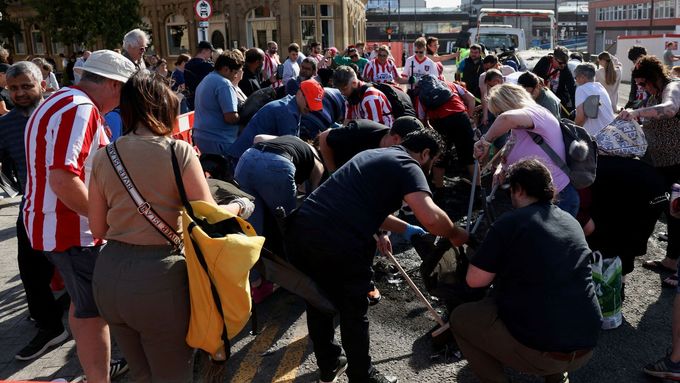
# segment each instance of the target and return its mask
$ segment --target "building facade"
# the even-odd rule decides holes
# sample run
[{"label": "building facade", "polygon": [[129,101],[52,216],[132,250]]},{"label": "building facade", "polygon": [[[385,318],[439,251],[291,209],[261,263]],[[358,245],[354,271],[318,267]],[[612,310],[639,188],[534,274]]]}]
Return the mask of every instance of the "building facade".
[{"label": "building facade", "polygon": [[[343,47],[365,39],[366,22],[365,13],[366,0],[212,0],[213,13],[207,24],[207,38],[216,48],[266,47],[266,42],[272,40],[277,41],[283,49],[293,41],[303,46],[313,41],[323,42],[324,47],[336,46]],[[151,37],[150,51],[171,60],[183,52],[193,53],[199,41],[199,22],[194,10],[194,0],[141,0],[140,14],[142,18],[142,27]],[[105,48],[99,43],[92,47],[68,47],[51,39],[46,32],[40,30],[36,12],[19,1],[15,1],[8,8],[8,17],[21,25],[21,33],[14,35],[12,43],[17,57],[35,56],[54,56],[76,50]]]},{"label": "building facade", "polygon": [[597,0],[590,2],[589,19],[589,51],[594,52],[608,51],[614,54],[617,50],[617,36],[639,36],[669,33],[680,33],[680,0],[656,0],[650,1],[628,0]]}]

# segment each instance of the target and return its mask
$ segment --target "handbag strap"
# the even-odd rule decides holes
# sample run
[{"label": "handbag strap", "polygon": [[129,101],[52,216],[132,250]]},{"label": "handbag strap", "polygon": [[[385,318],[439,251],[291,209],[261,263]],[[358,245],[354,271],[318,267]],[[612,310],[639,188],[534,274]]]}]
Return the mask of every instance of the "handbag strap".
[{"label": "handbag strap", "polygon": [[570,179],[571,177],[571,171],[565,162],[547,143],[542,136],[533,132],[527,130],[527,132],[532,139],[550,158]]},{"label": "handbag strap", "polygon": [[181,200],[188,215],[196,222],[196,218],[191,205],[188,200],[183,182],[179,164],[175,150],[176,146],[176,140],[172,140],[170,144],[173,170],[178,190]]},{"label": "handbag strap", "polygon": [[162,235],[177,248],[181,248],[183,244],[181,236],[167,223],[162,218],[144,198],[139,192],[129,175],[127,170],[123,163],[117,150],[115,142],[107,145],[106,150],[108,157],[118,176],[123,186],[126,190],[137,207],[137,211],[141,215]]}]

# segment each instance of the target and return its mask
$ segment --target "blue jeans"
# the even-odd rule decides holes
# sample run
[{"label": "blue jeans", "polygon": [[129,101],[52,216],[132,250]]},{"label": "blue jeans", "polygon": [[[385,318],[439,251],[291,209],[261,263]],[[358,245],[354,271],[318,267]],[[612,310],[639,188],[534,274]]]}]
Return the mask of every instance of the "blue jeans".
[{"label": "blue jeans", "polygon": [[279,205],[285,209],[287,215],[296,207],[296,186],[294,178],[295,170],[294,163],[280,155],[268,152],[263,152],[255,148],[249,148],[241,157],[235,169],[235,178],[243,191],[255,197],[255,209],[248,220],[258,234],[262,235],[265,213],[272,214]]},{"label": "blue jeans", "polygon": [[557,206],[570,214],[575,217],[579,210],[580,202],[580,198],[578,192],[572,184],[569,184],[559,193],[558,197]]},{"label": "blue jeans", "polygon": [[196,137],[194,134],[193,141],[194,143],[199,149],[202,154],[214,154],[223,156],[227,157],[227,152],[231,144],[224,141],[216,140],[209,137],[201,138],[203,137]]}]

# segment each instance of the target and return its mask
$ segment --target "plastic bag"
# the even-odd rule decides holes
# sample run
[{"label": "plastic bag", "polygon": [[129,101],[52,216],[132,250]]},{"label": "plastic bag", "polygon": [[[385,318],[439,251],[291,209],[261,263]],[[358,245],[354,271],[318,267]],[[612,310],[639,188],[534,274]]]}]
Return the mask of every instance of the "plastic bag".
[{"label": "plastic bag", "polygon": [[602,329],[613,329],[619,327],[622,323],[622,302],[621,298],[622,278],[622,263],[619,257],[605,259],[599,251],[595,251],[592,255],[592,276],[603,318]]}]

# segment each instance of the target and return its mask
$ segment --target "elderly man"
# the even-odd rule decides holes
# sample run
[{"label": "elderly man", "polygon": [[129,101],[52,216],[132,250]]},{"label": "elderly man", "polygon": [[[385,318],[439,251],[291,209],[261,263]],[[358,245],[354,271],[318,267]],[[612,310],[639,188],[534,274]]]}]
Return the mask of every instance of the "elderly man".
[{"label": "elderly man", "polygon": [[263,67],[265,60],[265,54],[260,48],[251,48],[245,52],[245,64],[243,68],[243,78],[239,81],[238,86],[246,96],[250,96],[254,92],[260,89],[268,87],[277,81],[275,71],[268,79],[261,80]]},{"label": "elderly man", "polygon": [[596,68],[594,64],[590,63],[585,63],[577,66],[574,71],[575,80],[578,85],[575,94],[576,116],[574,121],[577,124],[584,127],[591,135],[595,135],[615,119],[609,95],[604,87],[600,83],[595,81]]},{"label": "elderly man", "polygon": [[125,34],[123,41],[123,55],[133,63],[137,69],[145,69],[146,65],[144,61],[144,54],[146,51],[147,46],[149,42],[149,37],[146,32],[145,32],[140,29],[134,29]]},{"label": "elderly man", "polygon": [[346,120],[361,119],[368,119],[382,124],[390,128],[394,120],[391,105],[384,93],[372,86],[357,79],[356,73],[350,67],[344,66],[340,66],[335,72],[333,76],[333,82],[336,87],[348,101],[348,106]]},{"label": "elderly man", "polygon": [[504,373],[504,365],[520,372],[544,376],[547,383],[569,383],[567,372],[578,369],[588,361],[596,344],[602,319],[591,275],[590,263],[591,253],[579,223],[567,213],[552,203],[555,193],[549,170],[537,158],[518,161],[510,168],[508,178],[512,204],[516,210],[507,213],[494,222],[482,244],[471,258],[466,280],[470,287],[477,288],[494,284],[494,296],[478,302],[462,304],[452,311],[450,323],[457,342],[475,375],[483,382],[510,382]]},{"label": "elderly man", "polygon": [[93,237],[88,224],[88,204],[87,183],[90,178],[90,162],[97,149],[107,144],[108,140],[103,124],[103,115],[118,105],[122,86],[136,70],[132,62],[120,54],[107,50],[100,50],[92,53],[84,66],[74,69],[82,75],[78,88],[67,88],[56,93],[34,111],[26,128],[25,143],[27,158],[27,173],[26,202],[23,208],[24,224],[33,249],[45,252],[48,259],[56,266],[63,278],[72,302],[69,314],[69,324],[76,342],[78,357],[89,382],[109,382],[110,340],[108,326],[100,316],[93,295],[91,283],[94,266],[102,245],[102,240]]},{"label": "elderly man", "polygon": [[[280,64],[278,52],[278,44],[272,40],[267,43],[267,50],[265,53],[263,68],[261,74],[261,81],[265,81],[277,75],[277,69]],[[272,84],[272,87],[276,88],[283,85],[281,79],[277,77],[277,81]]]}]

